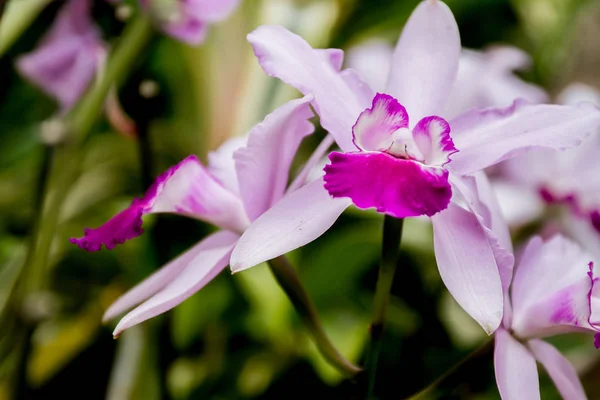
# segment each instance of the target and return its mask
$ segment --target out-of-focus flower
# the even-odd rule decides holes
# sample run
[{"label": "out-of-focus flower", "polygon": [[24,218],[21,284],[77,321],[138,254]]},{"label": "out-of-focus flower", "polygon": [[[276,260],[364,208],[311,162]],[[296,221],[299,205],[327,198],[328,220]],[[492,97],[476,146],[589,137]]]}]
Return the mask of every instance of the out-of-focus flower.
[{"label": "out-of-focus flower", "polygon": [[90,251],[100,250],[103,244],[109,249],[142,234],[142,216],[151,213],[174,213],[202,220],[217,226],[221,230],[206,238],[179,257],[159,270],[115,302],[106,312],[105,319],[110,319],[127,310],[137,306],[122,319],[115,330],[115,335],[130,327],[164,312],[174,307],[202,288],[229,264],[229,257],[241,234],[258,217],[281,199],[286,188],[290,166],[296,151],[303,138],[313,132],[314,126],[307,120],[313,116],[309,104],[311,96],[287,102],[277,109],[251,130],[246,138],[234,138],[211,155],[207,169],[194,156],[190,156],[161,175],[141,199],[135,199],[130,206],[97,229],[86,229],[84,238],[70,240],[81,248]]},{"label": "out-of-focus flower", "polygon": [[[339,71],[339,52],[312,49],[304,40],[281,27],[264,25],[248,36],[263,70],[304,92],[314,96],[313,104],[321,119],[321,123],[344,153],[333,153],[325,178],[329,192],[323,187],[323,179],[313,182],[292,193],[255,221],[245,232],[231,256],[232,270],[239,271],[290,251],[315,239],[326,231],[352,202],[362,208],[374,207],[392,216],[432,215],[436,258],[442,279],[459,304],[490,334],[498,327],[502,318],[503,296],[513,264],[508,232],[496,232],[494,227],[485,223],[490,212],[483,207],[477,212],[478,191],[470,188],[464,177],[514,156],[536,148],[562,149],[574,146],[600,124],[600,109],[585,105],[574,107],[547,105],[534,105],[522,100],[505,109],[472,110],[447,123],[440,115],[449,99],[457,71],[461,50],[458,28],[451,12],[442,1],[426,0],[417,7],[407,23],[396,47],[386,91],[388,96],[376,95],[354,70]],[[452,184],[453,202],[447,203]],[[458,150],[445,162],[454,147]],[[309,206],[303,201],[307,198],[313,199]]]},{"label": "out-of-focus flower", "polygon": [[46,93],[57,100],[63,113],[68,111],[77,101],[89,85],[106,57],[107,50],[106,46],[102,40],[100,31],[93,23],[90,12],[91,0],[69,0],[60,11],[53,25],[34,51],[19,58],[17,62],[17,67],[21,74],[38,86]]},{"label": "out-of-focus flower", "polygon": [[[446,118],[451,118],[471,108],[505,107],[511,105],[514,100],[521,98],[534,103],[543,103],[547,101],[548,97],[544,90],[539,87],[524,81],[514,74],[514,71],[527,69],[531,64],[531,58],[520,49],[509,46],[494,46],[482,52],[463,48],[460,58],[458,72],[448,101],[441,115]],[[393,47],[381,40],[371,40],[349,49],[347,59],[347,66],[357,71],[375,91],[383,91],[390,71],[393,54]]]},{"label": "out-of-focus flower", "polygon": [[[495,185],[497,187],[503,209],[509,223],[516,226],[525,224],[539,217],[543,210],[543,204],[565,204],[574,218],[585,219],[600,233],[600,178],[597,173],[600,166],[600,130],[577,148],[562,152],[543,151],[524,155],[501,164]],[[591,87],[581,84],[572,84],[559,95],[559,100],[564,104],[575,104],[585,101],[592,101],[600,105],[600,93]],[[513,196],[518,191],[521,195]]]},{"label": "out-of-focus flower", "polygon": [[171,2],[159,0],[140,0],[142,6],[155,14],[158,21],[165,33],[180,41],[193,45],[198,45],[205,40],[209,24],[223,20],[229,16],[239,4],[240,0],[172,0]]},{"label": "out-of-focus flower", "polygon": [[556,236],[545,243],[538,237],[533,238],[528,244],[515,271],[512,281],[510,295],[507,299],[502,325],[495,334],[495,353],[494,357],[496,378],[501,397],[505,400],[520,399],[540,399],[536,360],[543,365],[564,399],[577,400],[586,398],[582,386],[572,365],[556,348],[541,339],[547,337],[572,332],[595,332],[594,344],[598,347],[599,330],[600,294],[598,287],[598,271],[590,256],[575,244],[561,236]]}]

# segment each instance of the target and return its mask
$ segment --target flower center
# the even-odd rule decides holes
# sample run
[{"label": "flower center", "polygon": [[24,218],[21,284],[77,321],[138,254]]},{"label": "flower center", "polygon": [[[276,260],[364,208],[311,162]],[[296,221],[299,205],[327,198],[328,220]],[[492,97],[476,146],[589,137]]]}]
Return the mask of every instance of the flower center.
[{"label": "flower center", "polygon": [[414,140],[412,131],[407,128],[400,128],[387,138],[381,145],[381,151],[383,151],[398,158],[423,162],[424,158],[422,154],[419,150]]}]

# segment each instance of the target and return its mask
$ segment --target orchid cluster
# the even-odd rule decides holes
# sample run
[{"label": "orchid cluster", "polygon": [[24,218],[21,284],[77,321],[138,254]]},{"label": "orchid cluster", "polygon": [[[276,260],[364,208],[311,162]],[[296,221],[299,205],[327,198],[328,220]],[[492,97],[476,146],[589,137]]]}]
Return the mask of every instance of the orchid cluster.
[{"label": "orchid cluster", "polygon": [[[551,105],[546,91],[519,78],[514,72],[530,67],[531,59],[517,47],[497,46],[482,52],[462,48],[458,25],[450,8],[442,0],[423,0],[415,7],[394,48],[381,41],[368,41],[351,49],[345,64],[342,49],[315,49],[302,37],[279,25],[261,25],[246,36],[263,73],[303,94],[273,109],[261,122],[223,143],[203,161],[193,154],[162,173],[142,196],[97,228],[86,228],[82,237],[69,240],[87,252],[110,250],[142,235],[145,215],[167,213],[200,220],[216,229],[117,299],[104,313],[104,322],[120,317],[113,336],[173,309],[205,287],[226,268],[237,274],[266,262],[307,325],[325,359],[348,375],[367,374],[371,396],[386,308],[395,271],[403,219],[416,218],[431,226],[436,264],[443,284],[463,310],[493,339],[495,376],[499,393],[504,400],[541,398],[536,361],[542,365],[565,400],[587,398],[575,367],[546,338],[569,333],[590,333],[589,348],[600,348],[600,304],[598,244],[600,240],[600,182],[596,176],[600,128],[599,97],[569,99]],[[321,238],[350,207],[370,218],[383,213],[383,253],[364,372],[337,352],[322,330],[312,302],[288,263],[289,253]],[[58,101],[61,115],[68,115],[104,72],[109,46],[92,20],[90,0],[67,0],[36,50],[19,58],[17,68],[25,78]],[[228,18],[240,1],[180,0],[165,2],[142,0],[139,7],[160,31],[186,44],[199,45],[206,39],[208,25]],[[326,134],[309,158],[298,160],[304,138],[317,135],[316,120]],[[527,244],[514,248],[510,230],[527,232]],[[335,265],[338,274],[344,274],[344,265]]]}]

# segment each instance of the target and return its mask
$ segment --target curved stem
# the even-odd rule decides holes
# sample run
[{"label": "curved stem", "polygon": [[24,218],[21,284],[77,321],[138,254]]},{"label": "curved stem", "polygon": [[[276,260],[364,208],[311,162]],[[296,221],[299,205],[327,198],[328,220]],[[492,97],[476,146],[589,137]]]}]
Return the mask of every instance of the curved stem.
[{"label": "curved stem", "polygon": [[293,268],[284,256],[281,256],[269,261],[270,268],[278,283],[285,292],[304,323],[311,333],[320,352],[330,364],[346,375],[353,376],[361,372],[361,368],[348,361],[341,355],[328,338],[320,322],[316,309]]},{"label": "curved stem", "polygon": [[487,340],[479,347],[443,374],[431,384],[421,391],[406,400],[420,400],[434,398],[433,395],[440,387],[444,386],[454,378],[459,375],[465,368],[467,366],[473,362],[492,353],[494,346],[494,342],[493,337]]},{"label": "curved stem", "polygon": [[399,246],[402,235],[404,219],[399,219],[386,215],[384,219],[382,249],[378,279],[375,293],[373,314],[370,329],[370,342],[366,357],[365,368],[368,375],[368,379],[367,398],[372,398],[374,389],[378,361],[381,350],[383,337],[386,313],[390,298],[390,293],[395,273],[399,252]]}]

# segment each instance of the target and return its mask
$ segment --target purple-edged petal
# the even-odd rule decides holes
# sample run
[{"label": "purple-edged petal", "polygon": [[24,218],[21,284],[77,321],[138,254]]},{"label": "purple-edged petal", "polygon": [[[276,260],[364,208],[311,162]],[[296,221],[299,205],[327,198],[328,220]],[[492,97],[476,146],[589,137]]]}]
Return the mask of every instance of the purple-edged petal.
[{"label": "purple-edged petal", "polygon": [[452,195],[451,187],[448,181],[448,172],[440,168],[430,168],[414,161],[399,159],[385,153],[374,152],[341,153],[332,152],[329,156],[331,163],[325,167],[325,188],[334,198],[347,197],[358,207],[364,209],[373,207],[379,212],[400,218],[424,215],[431,216],[446,208]]},{"label": "purple-edged petal", "polygon": [[583,400],[587,398],[577,374],[572,364],[554,347],[548,343],[541,340],[532,340],[528,342],[528,346],[535,357],[544,367],[553,381],[564,400]]},{"label": "purple-edged petal", "polygon": [[449,291],[465,311],[471,315],[482,327],[489,334],[495,331],[500,324],[503,314],[503,291],[500,277],[494,254],[487,235],[476,216],[451,202],[447,209],[432,217],[434,237],[434,250],[441,278]]},{"label": "purple-edged petal", "polygon": [[250,131],[247,146],[237,150],[234,155],[240,188],[240,193],[248,216],[252,222],[265,212],[283,196],[287,184],[290,167],[293,159],[302,139],[314,131],[314,127],[308,120],[314,116],[309,106],[312,96],[307,96],[301,99],[293,100],[278,108]]},{"label": "purple-edged petal", "polygon": [[129,208],[118,214],[101,227],[94,229],[85,229],[85,237],[77,239],[72,238],[71,242],[88,251],[99,251],[104,243],[108,250],[128,240],[138,236],[142,233],[142,216],[151,213],[175,213],[203,220],[223,228],[241,232],[249,223],[239,198],[226,189],[208,173],[195,156],[190,156],[158,177],[143,198],[134,200]]},{"label": "purple-edged petal", "polygon": [[516,335],[526,338],[544,337],[569,332],[593,330],[589,323],[590,315],[589,295],[593,285],[593,279],[588,276],[590,261],[593,259],[576,244],[560,236],[556,236],[544,244],[539,237],[533,238],[528,244],[516,269],[512,284],[511,297],[513,309],[512,328]]},{"label": "purple-edged petal", "polygon": [[397,98],[399,102],[405,106],[414,124],[427,115],[440,115],[447,101],[457,73],[461,47],[458,27],[451,11],[443,2],[436,0],[427,0],[421,2],[414,11],[405,26],[394,53],[391,69],[386,92]]},{"label": "purple-edged petal", "polygon": [[511,336],[509,332],[501,328],[496,332],[495,337],[494,363],[496,380],[502,400],[520,400],[524,399],[533,400],[540,399],[539,382],[536,361],[534,357],[526,347]]},{"label": "purple-edged petal", "polygon": [[345,151],[353,151],[355,147],[352,142],[352,128],[359,114],[364,110],[357,95],[350,87],[332,64],[328,57],[324,57],[322,53],[311,48],[305,40],[280,26],[262,26],[248,35],[248,40],[251,44],[262,68],[269,75],[275,77],[296,88],[306,95],[311,94],[315,96],[314,105],[320,117],[322,126],[333,136],[340,147]]},{"label": "purple-edged petal", "polygon": [[211,249],[229,245],[234,240],[236,235],[228,231],[220,231],[209,236],[187,251],[151,275],[143,281],[134,287],[118,299],[107,309],[103,317],[104,322],[109,320],[136,306],[154,295],[176,279],[190,264],[199,255]]},{"label": "purple-edged petal", "polygon": [[165,312],[176,306],[194,294],[209,282],[228,265],[231,252],[239,236],[231,232],[220,232],[217,240],[214,235],[209,243],[205,241],[205,245],[196,254],[177,274],[172,280],[159,291],[120,320],[113,333],[115,337],[127,329],[131,327]]},{"label": "purple-edged petal", "polygon": [[70,0],[61,10],[53,26],[34,51],[20,57],[17,61],[17,67],[21,74],[40,88],[47,94],[57,100],[63,113],[73,107],[89,85],[105,57],[107,51],[98,29],[94,26],[90,16],[90,0]]},{"label": "purple-edged petal", "polygon": [[430,116],[424,118],[419,121],[413,130],[413,136],[417,146],[424,158],[426,164],[431,165],[442,166],[449,162],[449,156],[457,152],[451,137],[451,128],[447,121],[440,117],[434,116]]},{"label": "purple-edged petal", "polygon": [[451,121],[453,142],[460,151],[453,155],[449,167],[461,174],[468,174],[485,168],[512,157],[534,149],[549,149],[562,150],[579,145],[585,137],[600,127],[600,109],[590,104],[582,104],[575,106],[545,105],[533,105],[525,101],[517,100],[512,106],[504,109],[472,110]]},{"label": "purple-edged petal", "polygon": [[315,240],[328,230],[342,213],[351,203],[348,199],[332,199],[323,186],[323,181],[319,179],[308,184],[287,195],[259,218],[245,231],[233,252],[231,259],[231,268],[233,272],[238,272],[274,258],[300,247]]},{"label": "purple-edged petal", "polygon": [[353,141],[358,149],[368,151],[385,151],[391,146],[394,132],[400,129],[408,127],[409,118],[404,107],[395,99],[388,95],[379,93],[373,98],[371,108],[367,109],[360,114],[353,128]]}]

